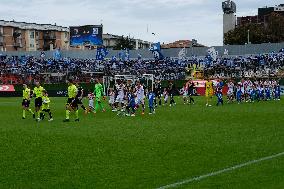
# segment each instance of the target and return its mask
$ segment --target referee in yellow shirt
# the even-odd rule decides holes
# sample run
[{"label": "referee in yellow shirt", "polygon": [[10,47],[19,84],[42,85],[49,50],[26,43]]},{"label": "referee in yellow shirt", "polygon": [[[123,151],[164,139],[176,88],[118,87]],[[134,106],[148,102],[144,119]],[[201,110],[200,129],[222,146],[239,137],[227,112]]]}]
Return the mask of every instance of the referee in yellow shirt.
[{"label": "referee in yellow shirt", "polygon": [[38,81],[34,84],[37,86],[35,86],[33,91],[35,98],[35,110],[37,114],[37,121],[40,121],[40,117],[42,102],[43,91],[45,90],[40,84]]},{"label": "referee in yellow shirt", "polygon": [[33,118],[35,118],[35,114],[33,112],[30,108],[30,101],[31,95],[31,91],[26,84],[23,84],[23,97],[22,106],[23,110],[22,119],[25,119],[26,117],[26,111],[28,110],[33,116]]},{"label": "referee in yellow shirt", "polygon": [[78,105],[77,102],[76,98],[78,90],[76,86],[74,84],[72,80],[71,79],[67,81],[68,85],[68,99],[66,105],[66,120],[65,118],[64,122],[69,122],[70,120],[70,112],[73,111],[75,112],[76,116],[76,117],[75,121],[79,121]]}]

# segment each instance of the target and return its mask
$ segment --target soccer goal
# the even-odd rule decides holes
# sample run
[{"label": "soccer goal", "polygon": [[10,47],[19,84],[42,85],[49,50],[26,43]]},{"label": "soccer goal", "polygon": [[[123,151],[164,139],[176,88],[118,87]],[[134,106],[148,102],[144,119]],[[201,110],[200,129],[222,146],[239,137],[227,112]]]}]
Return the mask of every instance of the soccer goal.
[{"label": "soccer goal", "polygon": [[114,88],[114,87],[118,80],[119,81],[126,81],[128,85],[132,85],[136,83],[136,81],[142,80],[143,84],[148,87],[151,87],[152,91],[154,90],[154,75],[152,74],[143,74],[142,77],[139,77],[135,75],[115,75],[114,77],[112,76],[104,76],[103,79],[104,92],[107,96],[110,88]]},{"label": "soccer goal", "polygon": [[110,88],[114,88],[116,83],[118,82],[116,81],[124,81],[122,82],[126,81],[128,85],[129,84],[134,84],[137,80],[138,79],[137,76],[131,75],[117,75],[113,76],[103,76],[103,80],[104,92],[107,96],[108,94],[108,92]]},{"label": "soccer goal", "polygon": [[145,83],[147,87],[151,87],[152,92],[154,89],[154,75],[152,74],[143,74],[143,76],[142,77],[145,82]]}]

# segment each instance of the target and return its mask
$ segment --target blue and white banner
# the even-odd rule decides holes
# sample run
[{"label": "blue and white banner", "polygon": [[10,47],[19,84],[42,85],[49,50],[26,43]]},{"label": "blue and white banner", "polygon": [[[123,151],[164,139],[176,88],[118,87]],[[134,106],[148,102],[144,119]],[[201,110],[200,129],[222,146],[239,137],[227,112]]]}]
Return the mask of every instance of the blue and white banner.
[{"label": "blue and white banner", "polygon": [[56,49],[53,55],[54,59],[56,60],[60,60],[62,57],[60,49]]},{"label": "blue and white banner", "polygon": [[103,47],[99,47],[98,49],[97,47],[96,60],[104,60],[106,56],[107,56],[109,52],[108,52],[107,48]]},{"label": "blue and white banner", "polygon": [[224,55],[226,56],[229,55],[229,52],[226,48],[224,51]]},{"label": "blue and white banner", "polygon": [[28,57],[27,57],[24,55],[22,55],[20,59],[20,61],[22,65],[26,65],[28,61]]},{"label": "blue and white banner", "polygon": [[214,61],[216,61],[218,56],[218,51],[216,51],[214,47],[212,47],[207,50],[208,53]]},{"label": "blue and white banner", "polygon": [[159,59],[160,60],[164,59],[164,57],[162,53],[161,52],[161,47],[160,42],[156,43],[153,43],[150,48],[149,50],[153,53],[155,59]]},{"label": "blue and white banner", "polygon": [[40,57],[44,59],[46,55],[45,56],[45,52],[41,52],[41,53]]},{"label": "blue and white banner", "polygon": [[125,49],[121,51],[118,55],[120,60],[125,61],[129,61],[130,56],[129,53],[129,49]]},{"label": "blue and white banner", "polygon": [[179,51],[178,56],[179,61],[180,60],[184,60],[186,57],[186,52],[187,54],[186,49],[185,47]]},{"label": "blue and white banner", "polygon": [[284,86],[281,85],[280,88],[280,94],[283,95],[284,95]]},{"label": "blue and white banner", "polygon": [[138,54],[138,60],[141,60],[142,59],[142,55],[140,54]]},{"label": "blue and white banner", "polygon": [[112,61],[116,61],[117,60],[116,56],[112,56]]},{"label": "blue and white banner", "polygon": [[161,47],[160,42],[156,43],[153,43],[150,48],[149,50],[153,52],[154,51],[161,51]]}]

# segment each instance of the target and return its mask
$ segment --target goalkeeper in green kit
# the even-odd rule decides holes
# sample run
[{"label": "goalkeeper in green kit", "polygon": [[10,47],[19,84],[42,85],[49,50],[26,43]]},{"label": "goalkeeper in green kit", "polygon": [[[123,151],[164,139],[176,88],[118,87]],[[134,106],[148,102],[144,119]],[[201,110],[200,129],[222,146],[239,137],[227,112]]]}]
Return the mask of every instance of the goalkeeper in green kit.
[{"label": "goalkeeper in green kit", "polygon": [[95,86],[94,95],[96,100],[95,105],[95,111],[96,113],[99,108],[104,112],[105,112],[104,105],[103,107],[102,101],[102,97],[104,97],[103,87],[101,83],[100,84],[99,79],[96,79],[95,82],[96,83]]}]

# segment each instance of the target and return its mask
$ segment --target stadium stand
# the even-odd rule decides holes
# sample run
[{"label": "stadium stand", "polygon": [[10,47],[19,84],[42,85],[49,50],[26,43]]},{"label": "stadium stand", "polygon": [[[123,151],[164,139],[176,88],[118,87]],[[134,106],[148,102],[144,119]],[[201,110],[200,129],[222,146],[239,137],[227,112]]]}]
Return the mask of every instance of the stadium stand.
[{"label": "stadium stand", "polygon": [[282,69],[284,65],[284,54],[281,52],[277,53],[273,53],[260,55],[243,56],[227,57],[225,56],[217,58],[217,60],[212,60],[209,56],[203,57],[192,57],[181,60],[170,58],[166,58],[162,60],[133,60],[126,61],[114,60],[106,60],[100,61],[93,59],[83,59],[65,58],[58,60],[52,59],[36,58],[32,56],[24,56],[20,57],[10,56],[0,56],[0,84],[11,84],[32,83],[36,80],[46,83],[59,83],[64,81],[71,76],[78,82],[91,82],[94,76],[110,76],[122,74],[127,75],[133,75],[154,74],[156,80],[177,80],[186,78],[186,68],[196,67],[203,70],[205,75],[214,78],[227,78],[256,77],[260,78],[271,77],[280,77],[283,73]]}]

